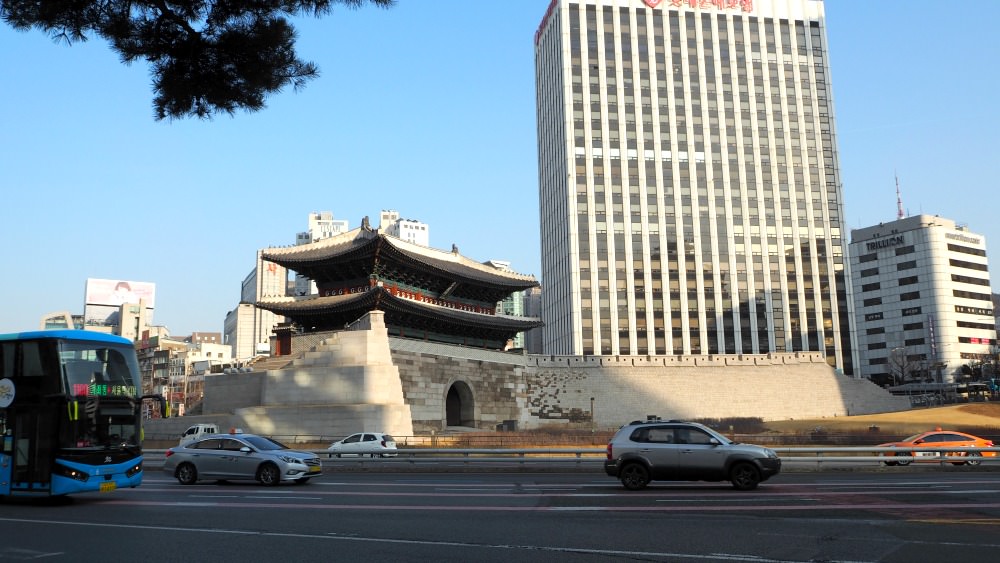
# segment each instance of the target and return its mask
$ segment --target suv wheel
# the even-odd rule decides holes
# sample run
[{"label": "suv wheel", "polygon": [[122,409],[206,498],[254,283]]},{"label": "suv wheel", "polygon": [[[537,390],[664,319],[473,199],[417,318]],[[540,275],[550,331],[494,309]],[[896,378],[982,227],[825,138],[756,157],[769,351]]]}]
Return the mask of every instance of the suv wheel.
[{"label": "suv wheel", "polygon": [[745,491],[756,489],[760,481],[760,473],[756,466],[748,462],[742,462],[734,465],[730,471],[730,480],[734,488]]},{"label": "suv wheel", "polygon": [[629,490],[640,490],[646,487],[650,480],[649,476],[649,472],[646,467],[639,463],[633,462],[625,465],[621,470],[620,475],[620,479],[624,487]]}]

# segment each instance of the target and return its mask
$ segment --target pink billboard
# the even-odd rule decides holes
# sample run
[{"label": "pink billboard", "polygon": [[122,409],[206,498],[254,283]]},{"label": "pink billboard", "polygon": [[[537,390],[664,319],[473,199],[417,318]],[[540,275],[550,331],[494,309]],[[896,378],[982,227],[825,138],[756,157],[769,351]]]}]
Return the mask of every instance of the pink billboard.
[{"label": "pink billboard", "polygon": [[147,309],[155,308],[155,284],[150,282],[142,282],[119,280],[98,279],[88,278],[86,285],[85,305],[101,305],[117,307],[125,303],[139,304],[140,299],[144,300]]}]

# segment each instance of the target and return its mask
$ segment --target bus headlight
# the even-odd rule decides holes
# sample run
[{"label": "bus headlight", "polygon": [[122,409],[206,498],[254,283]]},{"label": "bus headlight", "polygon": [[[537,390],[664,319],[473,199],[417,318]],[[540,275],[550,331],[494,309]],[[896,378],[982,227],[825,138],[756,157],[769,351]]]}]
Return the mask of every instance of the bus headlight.
[{"label": "bus headlight", "polygon": [[89,478],[89,474],[82,471],[65,466],[58,463],[54,465],[53,474],[84,482],[86,482]]},{"label": "bus headlight", "polygon": [[126,477],[132,477],[141,472],[142,470],[142,462],[140,462],[127,469],[125,472]]}]

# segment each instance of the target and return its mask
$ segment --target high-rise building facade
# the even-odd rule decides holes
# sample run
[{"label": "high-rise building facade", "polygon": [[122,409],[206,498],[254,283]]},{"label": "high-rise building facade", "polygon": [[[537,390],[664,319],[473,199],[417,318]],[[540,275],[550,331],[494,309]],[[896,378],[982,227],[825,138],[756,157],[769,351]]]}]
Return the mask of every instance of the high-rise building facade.
[{"label": "high-rise building facade", "polygon": [[540,25],[535,40],[544,331],[546,354],[724,354],[823,351],[831,364],[853,375],[855,362],[852,299],[843,241],[844,226],[822,1],[811,0],[553,0]]},{"label": "high-rise building facade", "polygon": [[860,375],[881,384],[900,384],[914,382],[954,383],[960,376],[963,366],[973,366],[990,356],[997,339],[985,239],[950,220],[931,215],[918,215],[861,229],[851,230],[850,248],[860,347]]}]

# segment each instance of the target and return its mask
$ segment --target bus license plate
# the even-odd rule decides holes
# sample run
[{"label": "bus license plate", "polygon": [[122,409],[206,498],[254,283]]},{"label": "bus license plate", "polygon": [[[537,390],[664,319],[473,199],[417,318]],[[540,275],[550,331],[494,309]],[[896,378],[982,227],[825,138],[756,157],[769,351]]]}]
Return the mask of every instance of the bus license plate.
[{"label": "bus license plate", "polygon": [[105,481],[100,484],[99,492],[110,492],[116,490],[116,483],[113,481]]}]

